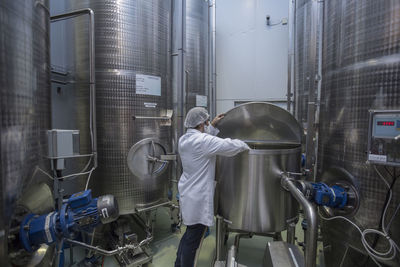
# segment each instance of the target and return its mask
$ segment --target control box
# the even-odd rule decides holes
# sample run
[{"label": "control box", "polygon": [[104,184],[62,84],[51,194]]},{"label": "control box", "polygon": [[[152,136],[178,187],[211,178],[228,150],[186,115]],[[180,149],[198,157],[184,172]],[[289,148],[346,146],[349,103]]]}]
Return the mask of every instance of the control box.
[{"label": "control box", "polygon": [[53,129],[47,131],[48,141],[48,157],[52,159],[57,158],[66,158],[73,157],[79,154],[79,130],[69,130]]},{"label": "control box", "polygon": [[367,155],[368,153],[367,163],[394,166],[400,166],[400,110],[370,110],[368,144]]}]

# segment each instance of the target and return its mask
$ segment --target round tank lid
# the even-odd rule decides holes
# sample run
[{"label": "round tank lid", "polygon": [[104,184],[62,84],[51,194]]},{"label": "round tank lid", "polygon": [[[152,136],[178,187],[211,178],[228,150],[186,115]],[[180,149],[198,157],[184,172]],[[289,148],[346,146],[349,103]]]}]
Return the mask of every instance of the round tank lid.
[{"label": "round tank lid", "polygon": [[220,130],[218,136],[222,138],[232,138],[239,139],[252,144],[269,144],[277,146],[281,144],[299,145],[301,144],[302,128],[296,119],[288,111],[270,103],[260,102],[252,102],[240,105],[226,112],[225,116],[216,127]]},{"label": "round tank lid", "polygon": [[168,163],[167,161],[161,159],[161,155],[165,155],[166,151],[163,145],[158,141],[149,137],[138,142],[130,148],[127,158],[128,167],[133,174],[137,177],[143,179],[150,178],[154,178],[162,174],[166,170]]}]

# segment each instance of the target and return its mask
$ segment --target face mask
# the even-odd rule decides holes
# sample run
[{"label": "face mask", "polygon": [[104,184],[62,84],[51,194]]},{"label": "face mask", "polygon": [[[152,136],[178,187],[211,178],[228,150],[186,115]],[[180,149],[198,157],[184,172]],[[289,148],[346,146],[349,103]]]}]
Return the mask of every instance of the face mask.
[{"label": "face mask", "polygon": [[206,125],[204,125],[204,132],[208,134],[210,134],[211,131],[210,126]]}]

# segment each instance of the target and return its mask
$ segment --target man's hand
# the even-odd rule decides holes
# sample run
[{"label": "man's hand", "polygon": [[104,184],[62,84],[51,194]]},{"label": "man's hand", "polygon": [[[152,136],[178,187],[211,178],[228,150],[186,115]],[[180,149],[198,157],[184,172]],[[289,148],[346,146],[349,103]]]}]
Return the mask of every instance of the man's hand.
[{"label": "man's hand", "polygon": [[211,124],[213,127],[217,127],[216,126],[219,122],[220,120],[224,118],[225,114],[220,114],[218,115],[212,120]]}]

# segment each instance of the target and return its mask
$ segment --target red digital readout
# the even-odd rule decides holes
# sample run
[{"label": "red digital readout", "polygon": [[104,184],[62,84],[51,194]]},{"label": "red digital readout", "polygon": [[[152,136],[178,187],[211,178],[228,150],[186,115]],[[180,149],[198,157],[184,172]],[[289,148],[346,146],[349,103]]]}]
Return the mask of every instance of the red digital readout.
[{"label": "red digital readout", "polygon": [[378,120],[377,125],[382,126],[394,126],[395,124],[395,122],[393,121],[379,121]]}]

